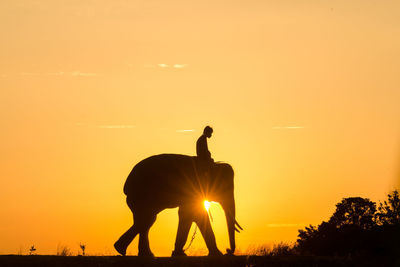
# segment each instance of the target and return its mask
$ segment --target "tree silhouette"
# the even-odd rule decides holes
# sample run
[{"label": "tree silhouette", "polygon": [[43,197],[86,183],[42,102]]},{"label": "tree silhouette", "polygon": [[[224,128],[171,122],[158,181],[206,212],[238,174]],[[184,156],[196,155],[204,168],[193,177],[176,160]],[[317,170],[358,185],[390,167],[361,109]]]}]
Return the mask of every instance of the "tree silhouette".
[{"label": "tree silhouette", "polygon": [[367,198],[355,197],[350,197],[348,198],[344,198],[341,202],[336,205],[336,210],[328,222],[329,223],[339,228],[346,226],[351,226],[363,229],[370,229],[375,225],[374,219],[374,215],[376,211],[376,204]]},{"label": "tree silhouette", "polygon": [[400,226],[400,199],[399,192],[396,190],[391,193],[388,194],[388,200],[380,203],[376,216],[378,224],[383,225],[395,225]]},{"label": "tree silhouette", "polygon": [[400,198],[397,190],[387,195],[389,198],[379,205],[378,210],[376,208],[376,204],[367,198],[356,197],[344,198],[341,202],[336,205],[336,210],[330,218],[328,222],[323,221],[320,225],[316,226],[311,225],[299,231],[296,249],[303,254],[326,255],[343,255],[341,256],[353,255],[372,256],[383,255],[389,257],[396,257],[393,255],[400,255],[400,242],[399,238],[400,234]]}]

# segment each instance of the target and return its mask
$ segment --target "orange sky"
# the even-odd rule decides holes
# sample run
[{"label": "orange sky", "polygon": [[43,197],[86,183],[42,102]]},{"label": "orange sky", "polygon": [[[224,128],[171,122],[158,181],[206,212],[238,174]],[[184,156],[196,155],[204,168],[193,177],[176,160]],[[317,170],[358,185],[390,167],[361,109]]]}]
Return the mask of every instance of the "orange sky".
[{"label": "orange sky", "polygon": [[[296,1],[292,0],[268,1],[253,0],[243,1],[173,1],[3,0],[0,5],[0,254],[26,252],[33,243],[40,254],[54,254],[59,244],[69,246],[76,254],[79,242],[85,242],[89,254],[115,254],[111,244],[131,225],[131,214],[125,203],[122,186],[133,165],[151,154],[166,153],[195,154],[195,141],[208,123],[215,129],[209,145],[214,159],[229,162],[235,169],[237,219],[246,230],[236,236],[239,250],[266,243],[295,241],[298,229],[308,224],[317,224],[329,217],[342,197],[359,196],[381,201],[398,183],[400,171],[400,36],[400,1]],[[157,256],[171,255],[177,227],[177,209],[161,212],[150,233],[150,246]],[[218,204],[211,204],[217,241],[222,252],[229,245],[223,214]],[[190,253],[206,253],[203,239],[197,236]],[[137,250],[137,239],[127,251],[133,255]]]}]

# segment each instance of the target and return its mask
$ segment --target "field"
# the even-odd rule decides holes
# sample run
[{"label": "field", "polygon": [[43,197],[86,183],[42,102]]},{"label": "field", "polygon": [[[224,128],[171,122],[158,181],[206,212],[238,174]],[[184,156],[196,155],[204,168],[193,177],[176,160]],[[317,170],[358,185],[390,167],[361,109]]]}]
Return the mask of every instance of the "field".
[{"label": "field", "polygon": [[2,255],[0,258],[0,267],[6,267],[10,266],[15,267],[29,266],[36,267],[48,267],[52,266],[59,267],[69,266],[96,267],[127,267],[138,266],[187,267],[206,267],[218,266],[247,267],[268,266],[272,267],[307,266],[317,267],[328,266],[400,266],[400,261],[395,262],[385,261],[377,261],[362,259],[352,260],[348,258],[316,257],[294,256],[286,256],[282,257],[272,256],[235,256],[213,257],[191,257],[177,258],[161,257],[153,259],[145,259],[134,256],[127,256],[125,257],[117,256],[50,256],[38,255],[30,256]]}]

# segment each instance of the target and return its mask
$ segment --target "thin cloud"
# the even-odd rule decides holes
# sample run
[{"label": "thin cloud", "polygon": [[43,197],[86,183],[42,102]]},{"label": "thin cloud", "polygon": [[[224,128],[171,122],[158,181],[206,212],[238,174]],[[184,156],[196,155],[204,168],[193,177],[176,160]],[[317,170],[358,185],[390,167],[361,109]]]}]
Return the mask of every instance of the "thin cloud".
[{"label": "thin cloud", "polygon": [[65,74],[65,72],[61,71],[52,73],[47,73],[44,75],[53,76],[61,76]]},{"label": "thin cloud", "polygon": [[20,75],[23,76],[61,76],[65,75],[76,76],[86,76],[84,77],[96,76],[99,74],[97,73],[89,73],[77,71],[71,72],[58,71],[58,72],[39,73],[31,72],[21,72]]},{"label": "thin cloud", "polygon": [[96,76],[99,74],[95,73],[87,73],[78,71],[74,71],[73,73],[72,71],[72,76],[83,76],[87,77],[92,76]]},{"label": "thin cloud", "polygon": [[23,72],[21,73],[20,74],[20,75],[25,76],[31,76],[42,75],[44,74],[36,73],[27,72]]},{"label": "thin cloud", "polygon": [[176,132],[182,133],[189,132],[193,132],[196,130],[192,129],[184,129],[180,130],[176,130]]},{"label": "thin cloud", "polygon": [[302,129],[306,127],[304,126],[276,126],[272,127],[272,129]]},{"label": "thin cloud", "polygon": [[143,65],[145,69],[146,68],[155,68],[157,67],[166,69],[167,68],[173,68],[180,69],[185,68],[189,65],[187,64],[172,64],[160,63],[158,64],[147,64]]},{"label": "thin cloud", "polygon": [[186,64],[174,64],[173,67],[176,68],[184,68],[188,65]]},{"label": "thin cloud", "polygon": [[136,127],[136,125],[126,124],[113,124],[95,125],[82,122],[78,122],[74,124],[78,127],[98,128],[103,129],[131,129]]},{"label": "thin cloud", "polygon": [[98,127],[96,128],[107,129],[131,129],[137,127],[134,125],[99,125],[95,127]]}]

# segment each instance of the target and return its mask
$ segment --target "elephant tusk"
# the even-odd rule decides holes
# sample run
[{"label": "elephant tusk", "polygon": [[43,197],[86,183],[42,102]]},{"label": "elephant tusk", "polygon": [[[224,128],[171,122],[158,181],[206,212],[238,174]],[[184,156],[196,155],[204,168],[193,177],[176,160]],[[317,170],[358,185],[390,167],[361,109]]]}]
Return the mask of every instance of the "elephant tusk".
[{"label": "elephant tusk", "polygon": [[240,230],[244,230],[243,229],[235,219],[235,225],[237,225]]}]

